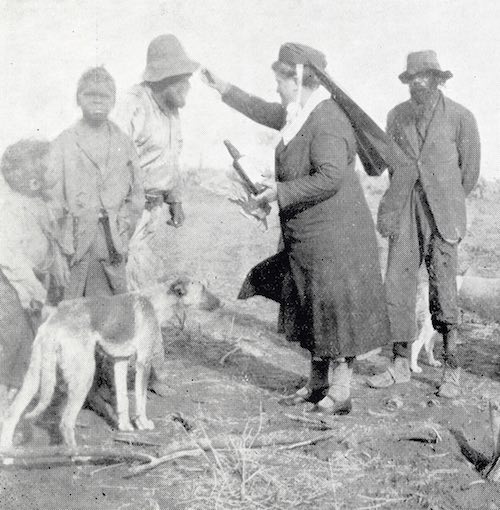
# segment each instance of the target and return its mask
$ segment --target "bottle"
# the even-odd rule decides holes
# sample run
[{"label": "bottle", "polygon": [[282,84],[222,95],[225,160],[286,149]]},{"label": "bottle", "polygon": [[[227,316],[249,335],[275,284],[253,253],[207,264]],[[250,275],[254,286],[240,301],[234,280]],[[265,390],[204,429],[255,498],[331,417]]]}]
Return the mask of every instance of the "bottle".
[{"label": "bottle", "polygon": [[245,157],[241,155],[237,148],[228,140],[224,140],[224,144],[233,159],[233,167],[248,189],[252,194],[257,195],[261,191],[253,181],[250,176],[255,173],[255,169],[250,165],[245,169],[244,167]]}]

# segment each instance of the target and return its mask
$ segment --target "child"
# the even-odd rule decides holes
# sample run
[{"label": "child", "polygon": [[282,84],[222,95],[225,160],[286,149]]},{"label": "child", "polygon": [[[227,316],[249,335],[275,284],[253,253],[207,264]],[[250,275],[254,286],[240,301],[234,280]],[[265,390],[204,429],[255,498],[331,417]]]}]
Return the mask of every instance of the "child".
[{"label": "child", "polygon": [[[82,111],[82,119],[59,135],[53,143],[49,168],[49,177],[52,197],[57,205],[56,210],[63,233],[63,242],[70,254],[70,277],[64,293],[64,299],[109,295],[126,292],[128,285],[126,271],[128,244],[144,208],[145,199],[139,177],[139,165],[136,150],[131,140],[108,117],[115,103],[115,83],[108,71],[101,66],[85,71],[78,83],[76,99]],[[163,345],[158,345],[153,359],[154,389],[163,387],[160,378],[164,362]]]},{"label": "child", "polygon": [[0,264],[0,409],[4,406],[7,393],[10,397],[20,386],[28,365],[32,341],[38,325],[41,307],[45,303],[56,304],[58,292],[64,285],[67,274],[65,258],[57,241],[57,227],[51,216],[47,201],[45,176],[49,143],[41,140],[21,140],[5,149],[0,165],[5,184],[0,202],[0,237],[1,241]]},{"label": "child", "polygon": [[63,232],[62,243],[67,247],[70,254],[70,277],[64,293],[65,299],[87,296],[118,294],[127,290],[125,267],[129,240],[133,233],[144,206],[144,195],[138,179],[139,166],[135,149],[131,141],[108,117],[115,103],[116,89],[114,79],[104,67],[95,67],[85,72],[78,82],[76,100],[82,112],[82,118],[75,124],[61,133],[53,143],[47,179],[52,187],[50,192],[55,204],[55,211]]}]

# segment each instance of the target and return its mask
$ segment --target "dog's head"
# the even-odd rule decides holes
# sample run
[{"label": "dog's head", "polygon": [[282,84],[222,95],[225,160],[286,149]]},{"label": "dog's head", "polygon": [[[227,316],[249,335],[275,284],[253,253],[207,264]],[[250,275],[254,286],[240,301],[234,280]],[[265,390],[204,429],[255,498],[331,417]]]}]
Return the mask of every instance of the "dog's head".
[{"label": "dog's head", "polygon": [[202,310],[212,311],[220,307],[221,303],[219,299],[215,295],[208,291],[206,287],[202,282],[186,277],[179,277],[169,286],[169,293],[174,294],[179,301],[179,303],[185,306],[192,306]]}]

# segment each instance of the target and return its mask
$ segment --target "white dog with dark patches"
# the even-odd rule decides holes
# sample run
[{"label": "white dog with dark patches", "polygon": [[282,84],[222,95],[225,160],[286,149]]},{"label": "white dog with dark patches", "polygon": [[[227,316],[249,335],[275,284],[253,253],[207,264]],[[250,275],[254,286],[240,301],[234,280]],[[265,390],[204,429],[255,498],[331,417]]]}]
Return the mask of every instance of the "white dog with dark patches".
[{"label": "white dog with dark patches", "polygon": [[[411,345],[411,356],[410,367],[412,372],[421,373],[422,369],[418,364],[418,359],[421,349],[424,348],[427,355],[428,365],[435,367],[440,367],[442,363],[434,358],[434,348],[436,337],[439,334],[434,330],[429,309],[429,290],[427,274],[425,272],[425,279],[419,278],[417,290],[417,302],[416,307],[417,321],[420,327],[420,330],[416,339]],[[460,290],[465,276],[460,274],[457,278],[457,290]]]},{"label": "white dog with dark patches", "polygon": [[39,404],[25,417],[31,419],[40,415],[49,405],[55,390],[58,368],[67,386],[67,401],[61,419],[60,428],[65,445],[76,448],[74,429],[77,417],[84,403],[93,381],[95,369],[95,351],[97,347],[113,361],[116,398],[117,428],[122,431],[130,431],[134,429],[129,417],[129,405],[127,391],[127,370],[130,357],[135,356],[135,427],[140,430],[154,429],[154,423],[146,416],[147,384],[154,347],[162,344],[161,327],[173,317],[177,310],[187,306],[193,306],[206,310],[214,310],[221,302],[199,282],[184,278],[180,278],[169,285],[161,283],[144,291],[106,297],[84,298],[65,301],[49,312],[47,319],[40,327],[33,344],[30,364],[21,388],[7,411],[0,436],[0,449],[11,449],[16,426],[24,411],[39,391]]}]

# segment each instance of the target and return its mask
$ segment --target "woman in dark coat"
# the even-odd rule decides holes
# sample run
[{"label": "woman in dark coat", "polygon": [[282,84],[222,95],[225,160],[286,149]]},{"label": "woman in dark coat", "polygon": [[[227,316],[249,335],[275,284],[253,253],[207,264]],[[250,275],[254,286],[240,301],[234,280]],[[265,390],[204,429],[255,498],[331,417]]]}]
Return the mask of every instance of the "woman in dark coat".
[{"label": "woman in dark coat", "polygon": [[[278,201],[283,243],[283,249],[276,255],[256,266],[248,275],[239,297],[244,298],[259,294],[281,302],[281,321],[288,340],[297,341],[311,353],[311,375],[305,387],[283,399],[283,403],[313,402],[318,409],[338,414],[346,414],[351,410],[350,383],[354,357],[387,343],[389,337],[387,315],[374,225],[355,169],[356,143],[352,127],[346,116],[336,103],[326,96],[308,62],[325,70],[326,62],[324,55],[313,48],[289,42],[281,47],[278,61],[273,64],[281,103],[269,103],[250,95],[208,73],[207,83],[220,92],[225,103],[257,122],[281,131],[282,139],[277,146],[275,162],[276,184],[256,197],[261,202]],[[328,381],[329,366],[333,367],[332,378]]]}]

